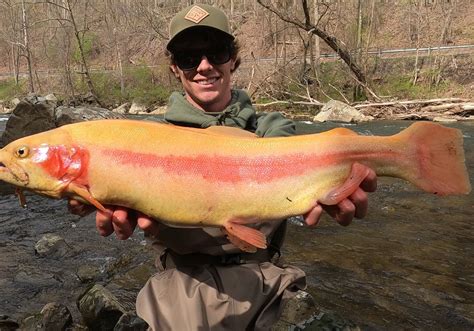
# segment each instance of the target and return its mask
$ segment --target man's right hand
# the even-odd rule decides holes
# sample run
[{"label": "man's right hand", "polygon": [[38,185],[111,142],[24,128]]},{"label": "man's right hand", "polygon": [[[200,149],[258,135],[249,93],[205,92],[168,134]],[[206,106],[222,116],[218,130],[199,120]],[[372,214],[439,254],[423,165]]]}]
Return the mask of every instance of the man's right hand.
[{"label": "man's right hand", "polygon": [[[96,217],[96,228],[101,236],[108,236],[114,232],[119,240],[127,240],[133,233],[137,225],[146,233],[157,235],[158,223],[146,215],[134,210],[123,207],[106,205],[106,211],[101,211],[97,210]],[[93,206],[84,204],[74,199],[68,201],[68,208],[71,213],[81,216],[85,216],[97,209]]]}]

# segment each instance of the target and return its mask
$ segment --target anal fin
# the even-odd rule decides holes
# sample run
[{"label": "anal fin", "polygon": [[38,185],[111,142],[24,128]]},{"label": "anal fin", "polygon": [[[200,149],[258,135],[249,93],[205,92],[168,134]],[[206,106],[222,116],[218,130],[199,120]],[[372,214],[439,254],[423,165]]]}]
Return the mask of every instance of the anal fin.
[{"label": "anal fin", "polygon": [[253,253],[257,251],[257,248],[266,249],[267,247],[266,238],[264,234],[260,231],[242,224],[237,223],[232,221],[227,221],[224,225],[223,230],[230,242],[236,246],[243,251]]},{"label": "anal fin", "polygon": [[79,184],[74,183],[70,183],[67,187],[71,190],[70,191],[76,194],[83,199],[93,205],[98,209],[104,212],[106,212],[106,210],[104,206],[92,196],[88,189],[84,186]]},{"label": "anal fin", "polygon": [[322,198],[317,202],[327,205],[335,205],[351,195],[360,185],[369,173],[369,169],[365,166],[359,163],[355,162],[352,166],[350,175],[342,185],[334,189],[329,192]]}]

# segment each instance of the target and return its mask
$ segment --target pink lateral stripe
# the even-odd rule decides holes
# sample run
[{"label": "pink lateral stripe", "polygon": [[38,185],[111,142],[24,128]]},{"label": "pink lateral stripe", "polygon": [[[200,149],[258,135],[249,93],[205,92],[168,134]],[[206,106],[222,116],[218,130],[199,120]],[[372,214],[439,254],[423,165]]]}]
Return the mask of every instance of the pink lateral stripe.
[{"label": "pink lateral stripe", "polygon": [[142,168],[161,168],[166,172],[172,174],[197,176],[213,182],[228,182],[235,183],[243,181],[251,181],[259,183],[301,175],[312,169],[334,165],[345,159],[350,159],[354,161],[360,161],[377,158],[396,158],[395,152],[351,152],[351,154],[337,153],[323,155],[315,153],[311,154],[296,153],[275,156],[238,157],[224,156],[200,155],[191,157],[187,156],[171,155],[165,156],[114,149],[102,150],[103,155],[118,164]]}]

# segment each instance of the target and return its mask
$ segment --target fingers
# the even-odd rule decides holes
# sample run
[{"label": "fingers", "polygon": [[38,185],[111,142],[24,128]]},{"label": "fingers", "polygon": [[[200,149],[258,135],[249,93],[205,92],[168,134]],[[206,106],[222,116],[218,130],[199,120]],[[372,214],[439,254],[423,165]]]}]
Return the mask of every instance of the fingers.
[{"label": "fingers", "polygon": [[133,233],[137,224],[137,218],[135,212],[131,210],[121,207],[117,207],[111,208],[107,207],[105,212],[98,210],[96,216],[96,227],[98,231],[101,236],[108,236],[115,232],[118,239],[123,240],[128,239]]},{"label": "fingers", "polygon": [[139,228],[143,230],[147,234],[156,236],[158,233],[159,227],[159,223],[146,215],[141,213],[138,213],[137,222]]},{"label": "fingers", "polygon": [[117,207],[114,212],[112,218],[112,225],[115,233],[118,238],[122,240],[128,239],[133,233],[136,227],[137,223],[137,219],[136,212],[122,207]]},{"label": "fingers", "polygon": [[323,210],[322,206],[319,204],[317,204],[311,211],[304,215],[303,216],[305,222],[307,226],[313,227],[317,225],[319,223]]},{"label": "fingers", "polygon": [[348,199],[344,199],[336,205],[322,205],[322,208],[333,218],[341,225],[346,226],[350,224],[355,216],[356,208],[353,202]]},{"label": "fingers", "polygon": [[68,204],[67,205],[68,209],[71,213],[82,217],[86,216],[91,213],[96,209],[95,207],[78,201],[79,200],[70,199],[72,200],[68,200]]},{"label": "fingers", "polygon": [[368,192],[375,192],[377,188],[377,176],[375,172],[375,171],[370,168],[366,168],[368,169],[368,173],[364,180],[361,182],[360,187],[363,191]]},{"label": "fingers", "polygon": [[112,224],[112,220],[114,209],[104,206],[106,207],[106,211],[102,211],[98,210],[96,214],[96,226],[97,230],[101,236],[108,236],[114,232],[114,229]]},{"label": "fingers", "polygon": [[354,206],[354,217],[359,219],[363,218],[367,215],[368,207],[368,195],[363,189],[359,188],[356,191],[349,196],[349,200],[351,201]]}]

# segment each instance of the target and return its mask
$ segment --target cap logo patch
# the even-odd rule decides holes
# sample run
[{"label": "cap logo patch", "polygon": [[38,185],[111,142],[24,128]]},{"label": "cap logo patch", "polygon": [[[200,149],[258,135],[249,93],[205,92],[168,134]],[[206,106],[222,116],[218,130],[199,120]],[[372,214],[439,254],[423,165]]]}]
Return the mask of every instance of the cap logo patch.
[{"label": "cap logo patch", "polygon": [[201,21],[209,15],[209,13],[205,10],[198,6],[193,6],[184,17],[184,19],[188,20],[196,24],[200,23]]}]

